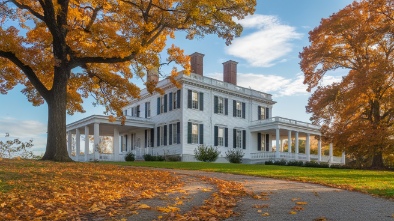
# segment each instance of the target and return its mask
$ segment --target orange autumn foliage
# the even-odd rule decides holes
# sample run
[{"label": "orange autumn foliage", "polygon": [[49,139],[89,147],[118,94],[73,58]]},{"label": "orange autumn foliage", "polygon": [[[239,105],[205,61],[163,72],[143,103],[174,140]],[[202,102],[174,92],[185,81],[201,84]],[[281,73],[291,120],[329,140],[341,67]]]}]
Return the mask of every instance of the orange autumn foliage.
[{"label": "orange autumn foliage", "polygon": [[[256,0],[223,1],[155,0],[114,0],[110,1],[94,0],[42,0],[38,1],[18,0],[0,1],[0,93],[5,94],[18,84],[25,85],[22,91],[33,105],[40,105],[46,102],[48,106],[48,137],[46,150],[43,160],[69,161],[65,140],[66,113],[83,112],[83,98],[93,95],[96,104],[105,106],[105,112],[119,117],[123,114],[121,109],[128,104],[130,99],[139,97],[140,88],[133,82],[133,78],[143,78],[147,70],[158,69],[163,63],[174,63],[185,69],[185,74],[190,72],[189,57],[185,55],[183,50],[175,45],[166,47],[167,38],[175,38],[175,31],[185,31],[188,39],[214,34],[223,39],[228,44],[242,32],[242,26],[236,22],[234,18],[240,19],[254,13]],[[145,84],[151,92],[161,92],[150,81]],[[175,79],[177,72],[175,67],[168,77],[177,86]],[[167,47],[167,55],[161,58],[159,54]]]},{"label": "orange autumn foliage", "polygon": [[[391,136],[394,132],[394,17],[394,2],[385,0],[363,0],[354,2],[328,18],[322,19],[321,24],[309,33],[310,46],[304,48],[300,55],[301,60],[300,65],[305,77],[304,84],[308,84],[308,91],[315,90],[309,100],[306,112],[313,114],[311,120],[316,124],[320,124],[326,141],[333,142],[336,147],[347,152],[350,159],[356,161],[359,166],[384,167],[383,157],[394,152],[394,140]],[[339,69],[349,72],[339,82],[326,86],[319,86],[327,72]]]}]

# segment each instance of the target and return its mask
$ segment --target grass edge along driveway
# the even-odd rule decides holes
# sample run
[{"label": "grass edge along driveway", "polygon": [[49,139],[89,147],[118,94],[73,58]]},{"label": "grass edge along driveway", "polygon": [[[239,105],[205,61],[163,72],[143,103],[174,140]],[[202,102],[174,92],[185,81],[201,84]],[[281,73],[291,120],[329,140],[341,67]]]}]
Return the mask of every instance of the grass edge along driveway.
[{"label": "grass edge along driveway", "polygon": [[138,162],[111,162],[109,163],[125,166],[133,166],[190,170],[198,170],[216,172],[236,174],[256,176],[287,180],[320,184],[332,187],[365,193],[385,198],[394,199],[394,171],[361,170],[345,169],[301,167],[289,166],[261,165],[218,163],[188,162],[146,162],[140,161]]}]

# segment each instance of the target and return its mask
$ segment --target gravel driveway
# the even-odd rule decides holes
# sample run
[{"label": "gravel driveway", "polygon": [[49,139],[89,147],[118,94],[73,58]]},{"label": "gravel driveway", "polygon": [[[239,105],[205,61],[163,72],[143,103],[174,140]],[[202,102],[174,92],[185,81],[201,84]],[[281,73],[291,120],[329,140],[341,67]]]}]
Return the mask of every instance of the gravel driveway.
[{"label": "gravel driveway", "polygon": [[[185,204],[180,207],[181,211],[188,211],[194,206],[199,206],[215,191],[215,187],[211,184],[205,182],[200,179],[202,177],[210,177],[228,181],[234,181],[239,182],[244,186],[245,190],[252,192],[263,197],[258,199],[248,196],[243,197],[237,204],[234,210],[240,215],[231,217],[227,221],[280,220],[315,220],[356,221],[383,220],[394,221],[394,201],[380,198],[356,192],[349,191],[313,184],[242,175],[236,175],[212,172],[163,169],[153,169],[168,171],[172,173],[176,176],[181,176],[185,184],[185,190],[189,199]],[[136,216],[129,217],[129,220],[153,220],[157,218],[158,214],[153,211],[149,211],[151,215],[142,213]],[[169,198],[165,201],[161,201],[156,199],[156,201],[148,200],[141,202],[156,206],[162,204],[168,203]],[[202,191],[210,188],[212,192]],[[172,196],[178,198],[181,196]]]}]

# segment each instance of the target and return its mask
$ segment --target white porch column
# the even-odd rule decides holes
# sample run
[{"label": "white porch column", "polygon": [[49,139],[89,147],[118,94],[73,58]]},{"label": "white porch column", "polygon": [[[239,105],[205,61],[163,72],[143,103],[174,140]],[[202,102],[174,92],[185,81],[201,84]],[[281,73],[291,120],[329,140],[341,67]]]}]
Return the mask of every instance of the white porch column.
[{"label": "white porch column", "polygon": [[132,135],[131,134],[127,134],[128,136],[128,142],[127,140],[128,147],[126,147],[127,151],[128,152],[132,152],[132,148],[133,150],[132,145]]},{"label": "white porch column", "polygon": [[295,159],[298,160],[299,146],[299,133],[297,130],[295,133]]},{"label": "white porch column", "polygon": [[318,143],[318,162],[321,162],[321,154],[322,156],[321,151],[321,136],[319,136]]},{"label": "white porch column", "polygon": [[89,127],[87,126],[85,126],[85,146],[84,157],[85,161],[88,161],[89,149]]},{"label": "white porch column", "polygon": [[114,129],[113,142],[113,151],[114,161],[119,161],[121,160],[119,156],[119,132],[118,128],[115,127]]},{"label": "white porch column", "polygon": [[345,151],[342,152],[342,157],[341,162],[344,166],[346,162],[346,158]]},{"label": "white porch column", "polygon": [[276,149],[275,158],[277,158],[277,160],[280,156],[279,149],[280,151],[280,131],[278,127],[276,130]]},{"label": "white porch column", "polygon": [[329,162],[330,164],[333,163],[333,143],[330,143],[329,146]]},{"label": "white porch column", "polygon": [[71,156],[72,148],[72,136],[71,131],[67,131],[67,148],[69,156]]},{"label": "white porch column", "polygon": [[289,130],[288,133],[288,152],[291,153],[292,151],[291,147],[292,143],[291,136],[291,130]]},{"label": "white porch column", "polygon": [[98,153],[99,137],[99,123],[94,123],[94,145],[93,147],[94,159],[98,160]]},{"label": "white porch column", "polygon": [[306,146],[305,148],[307,161],[310,161],[310,135],[308,132],[306,135]]},{"label": "white porch column", "polygon": [[76,131],[76,161],[79,161],[80,149],[80,129],[77,128]]}]

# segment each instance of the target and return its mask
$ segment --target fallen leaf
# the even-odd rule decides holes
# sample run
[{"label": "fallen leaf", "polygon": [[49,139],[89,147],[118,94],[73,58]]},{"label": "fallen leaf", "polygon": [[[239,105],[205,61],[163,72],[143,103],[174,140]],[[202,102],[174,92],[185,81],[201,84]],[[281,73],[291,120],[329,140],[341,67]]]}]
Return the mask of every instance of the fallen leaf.
[{"label": "fallen leaf", "polygon": [[296,202],[297,205],[307,205],[309,203],[305,202]]},{"label": "fallen leaf", "polygon": [[271,215],[267,212],[265,213],[263,213],[262,216],[267,216]]},{"label": "fallen leaf", "polygon": [[36,209],[35,216],[40,216],[44,214],[45,213],[42,209],[38,209],[37,211]]},{"label": "fallen leaf", "polygon": [[292,208],[292,210],[301,211],[305,209],[301,206],[296,206]]},{"label": "fallen leaf", "polygon": [[297,213],[297,212],[292,210],[288,213],[292,215],[298,214]]},{"label": "fallen leaf", "polygon": [[139,204],[137,208],[138,209],[150,209],[151,207],[146,204]]}]

